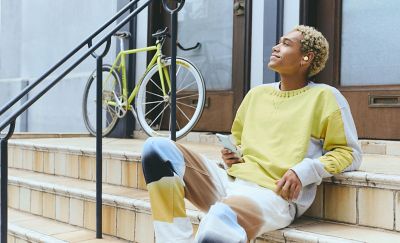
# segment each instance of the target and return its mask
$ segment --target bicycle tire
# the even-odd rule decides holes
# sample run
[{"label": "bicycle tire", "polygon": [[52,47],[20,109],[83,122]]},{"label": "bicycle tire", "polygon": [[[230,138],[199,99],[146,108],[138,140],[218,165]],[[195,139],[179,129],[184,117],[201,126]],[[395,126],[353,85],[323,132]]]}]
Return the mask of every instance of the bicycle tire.
[{"label": "bicycle tire", "polygon": [[[103,98],[102,107],[103,112],[102,133],[102,137],[106,136],[112,132],[116,125],[119,119],[116,113],[115,107],[107,104],[107,101],[115,100],[114,96],[112,93],[113,90],[117,96],[121,97],[122,92],[121,81],[120,76],[116,70],[111,71],[111,66],[106,64],[102,66],[103,80],[103,91],[102,100]],[[87,129],[92,135],[96,136],[96,80],[97,70],[94,70],[89,77],[84,90],[82,105],[83,118],[85,125]],[[111,76],[109,76],[111,72]]]},{"label": "bicycle tire", "polygon": [[[183,58],[177,57],[177,70],[176,87],[177,92],[176,109],[177,116],[176,133],[176,139],[180,139],[190,132],[197,123],[201,116],[204,108],[206,94],[206,89],[204,80],[198,68],[188,60]],[[156,63],[145,75],[139,89],[136,99],[136,109],[138,121],[141,126],[147,135],[154,136],[170,137],[170,118],[168,120],[170,108],[170,91],[166,83],[166,89],[168,92],[167,96],[160,95],[162,88],[161,84],[157,77],[159,78],[158,67]],[[170,58],[163,59],[163,68],[170,68],[171,62]],[[188,83],[185,83],[189,74],[194,79]],[[148,115],[154,110],[157,115]],[[156,107],[163,104],[161,111]],[[167,118],[163,118],[165,113],[167,113]],[[165,123],[164,119],[168,119]],[[158,99],[157,102],[153,100]],[[154,92],[148,91],[153,90]]]}]

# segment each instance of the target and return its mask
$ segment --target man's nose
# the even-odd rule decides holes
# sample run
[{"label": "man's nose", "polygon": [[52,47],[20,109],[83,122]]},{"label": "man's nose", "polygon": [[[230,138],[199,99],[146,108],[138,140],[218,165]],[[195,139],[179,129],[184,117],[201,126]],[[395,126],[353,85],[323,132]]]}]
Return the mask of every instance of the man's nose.
[{"label": "man's nose", "polygon": [[279,50],[279,44],[276,45],[272,47],[272,52],[278,52]]}]

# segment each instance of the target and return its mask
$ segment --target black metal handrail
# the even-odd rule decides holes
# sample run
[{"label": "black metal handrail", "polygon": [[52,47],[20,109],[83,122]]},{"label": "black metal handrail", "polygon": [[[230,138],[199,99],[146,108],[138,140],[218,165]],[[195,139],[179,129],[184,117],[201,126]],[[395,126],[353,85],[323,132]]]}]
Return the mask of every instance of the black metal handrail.
[{"label": "black metal handrail", "polygon": [[[0,138],[0,153],[1,179],[0,194],[1,198],[0,221],[0,237],[1,243],[7,242],[7,237],[8,211],[7,204],[8,198],[7,194],[8,174],[8,140],[13,134],[17,117],[27,110],[33,104],[45,94],[69,73],[79,65],[89,56],[94,53],[101,46],[106,42],[106,47],[101,55],[96,55],[97,63],[97,88],[96,97],[97,101],[96,114],[96,210],[96,238],[102,238],[102,125],[101,127],[102,119],[102,65],[103,57],[108,53],[111,42],[111,36],[119,30],[152,2],[154,0],[146,0],[144,4],[137,8],[137,4],[140,0],[131,1],[113,17],[73,50],[33,83],[28,86],[19,94],[0,109],[0,117],[39,84],[53,73],[62,65],[77,53],[81,49],[88,44],[89,50],[44,88],[31,99],[26,102],[18,109],[6,118],[0,125],[0,132],[10,125],[8,133],[5,137]],[[162,0],[165,10],[169,12],[172,16],[171,37],[172,35],[171,50],[172,65],[171,76],[171,93],[172,98],[171,113],[171,124],[175,124],[176,116],[176,106],[176,76],[172,74],[176,74],[176,44],[176,40],[177,12],[183,7],[185,0],[176,0],[177,4],[175,9],[170,9],[165,0]],[[99,41],[95,44],[92,43],[93,39],[124,14],[128,11],[130,9],[130,14],[126,17],[110,31]],[[175,126],[171,126],[171,139],[175,140],[176,136]]]}]

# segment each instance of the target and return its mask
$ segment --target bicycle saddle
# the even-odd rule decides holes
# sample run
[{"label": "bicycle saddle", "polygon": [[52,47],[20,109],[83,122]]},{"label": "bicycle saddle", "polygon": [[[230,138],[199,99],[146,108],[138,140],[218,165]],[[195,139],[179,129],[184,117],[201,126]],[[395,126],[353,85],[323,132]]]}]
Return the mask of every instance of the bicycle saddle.
[{"label": "bicycle saddle", "polygon": [[167,36],[170,37],[170,34],[168,32],[168,27],[167,27],[163,30],[160,29],[158,30],[154,33],[152,35],[153,38],[158,38]]},{"label": "bicycle saddle", "polygon": [[130,32],[124,31],[119,31],[115,33],[112,35],[119,38],[127,38],[131,36]]}]

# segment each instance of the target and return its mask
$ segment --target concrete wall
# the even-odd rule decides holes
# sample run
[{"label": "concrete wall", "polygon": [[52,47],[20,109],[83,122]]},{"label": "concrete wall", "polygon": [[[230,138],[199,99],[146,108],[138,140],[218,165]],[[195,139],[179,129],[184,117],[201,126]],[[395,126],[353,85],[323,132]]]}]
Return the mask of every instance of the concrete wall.
[{"label": "concrete wall", "polygon": [[[17,94],[22,79],[32,82],[51,67],[117,12],[119,6],[128,0],[111,1],[107,0],[55,0],[0,0],[1,21],[0,26],[1,30],[0,49],[0,90],[1,94],[0,106]],[[27,130],[38,132],[86,132],[82,119],[81,102],[86,80],[95,67],[95,60],[91,57],[76,69],[56,86],[44,97],[30,108],[27,115],[28,123]],[[109,62],[115,57],[116,48],[113,44],[104,62]],[[68,62],[57,74],[78,58],[75,58]],[[83,48],[76,57],[81,55],[88,48]],[[53,80],[49,78],[44,84]],[[31,98],[36,91],[29,95]],[[1,115],[0,121],[5,118]]]},{"label": "concrete wall", "polygon": [[[272,46],[276,43],[275,38],[275,31],[271,31],[270,28],[272,25],[275,29],[276,21],[276,1],[270,0],[260,1],[253,1],[252,32],[251,67],[251,88],[261,84],[266,83],[274,82],[275,78],[275,73],[268,69],[267,65],[271,52]],[[299,16],[300,0],[284,0],[284,10],[283,33],[286,33],[299,23]]]}]

